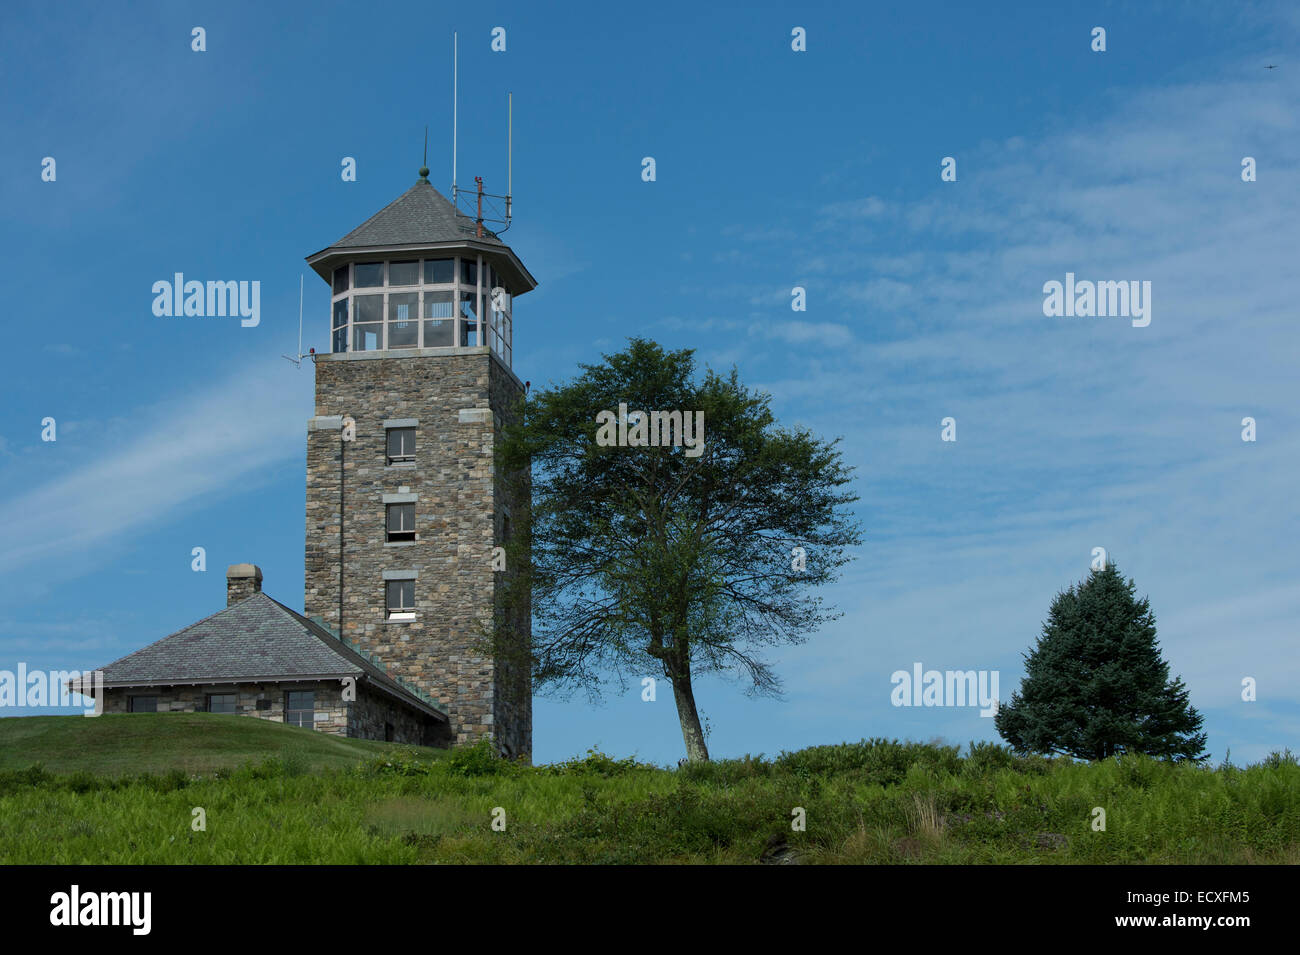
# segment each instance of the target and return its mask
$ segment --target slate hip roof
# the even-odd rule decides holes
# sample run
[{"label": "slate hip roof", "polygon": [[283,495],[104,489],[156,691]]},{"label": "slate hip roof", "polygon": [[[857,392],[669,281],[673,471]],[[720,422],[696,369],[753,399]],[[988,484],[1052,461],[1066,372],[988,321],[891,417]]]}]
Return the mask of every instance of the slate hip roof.
[{"label": "slate hip roof", "polygon": [[427,181],[418,181],[403,194],[332,245],[332,249],[362,248],[380,246],[428,244],[474,239],[487,244],[505,247],[496,235],[485,228],[481,237],[476,236],[476,222],[462,214]]},{"label": "slate hip roof", "polygon": [[426,712],[446,718],[445,708],[417,694],[377,665],[338,640],[331,632],[260,591],[102,668],[104,687],[247,682],[278,682],[353,677]]}]

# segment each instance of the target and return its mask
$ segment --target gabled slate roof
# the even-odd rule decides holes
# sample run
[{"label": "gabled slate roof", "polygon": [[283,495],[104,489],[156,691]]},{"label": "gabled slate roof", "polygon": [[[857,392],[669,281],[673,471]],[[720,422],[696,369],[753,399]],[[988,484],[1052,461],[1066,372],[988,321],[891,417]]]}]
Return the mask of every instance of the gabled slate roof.
[{"label": "gabled slate roof", "polygon": [[474,220],[458,212],[451,202],[436,190],[428,181],[420,180],[403,194],[331,246],[335,249],[447,242],[472,239],[491,245],[504,246],[495,234],[484,228],[482,237],[476,236],[476,224]]},{"label": "gabled slate roof", "polygon": [[199,683],[292,681],[352,677],[366,681],[416,707],[445,717],[445,708],[386,673],[384,669],[339,640],[325,628],[279,603],[260,591],[216,613],[102,668],[105,686],[194,684]]}]

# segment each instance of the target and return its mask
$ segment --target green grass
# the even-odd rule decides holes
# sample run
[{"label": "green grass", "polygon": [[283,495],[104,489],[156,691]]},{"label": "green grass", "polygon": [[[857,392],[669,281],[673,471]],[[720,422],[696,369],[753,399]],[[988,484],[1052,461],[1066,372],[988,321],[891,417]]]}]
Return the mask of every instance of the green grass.
[{"label": "green grass", "polygon": [[106,714],[99,717],[49,716],[0,719],[0,772],[25,768],[39,762],[45,770],[55,773],[87,772],[104,775],[159,773],[177,769],[188,774],[210,773],[279,755],[309,771],[349,767],[393,749],[394,744],[342,738],[269,721],[229,715],[201,713],[164,713],[160,714]]},{"label": "green grass", "polygon": [[[317,752],[343,760],[333,766],[285,756],[282,731],[270,748],[239,768],[198,775],[177,764],[161,774],[125,776],[77,769],[58,773],[29,768],[0,772],[0,861],[11,863],[589,863],[757,863],[770,837],[782,836],[801,863],[1229,864],[1300,863],[1300,766],[1286,754],[1249,768],[1172,765],[1141,757],[1090,764],[1011,755],[1005,748],[979,743],[963,758],[956,747],[880,740],[811,748],[770,758],[748,757],[670,770],[599,754],[553,766],[527,767],[494,760],[481,746],[447,753],[325,739],[346,749]],[[238,722],[243,718],[207,718],[193,723],[188,746],[179,728],[168,744],[177,759],[209,758],[217,721]],[[88,728],[47,731],[68,747],[62,759],[90,749],[91,719],[56,717]],[[295,740],[311,733],[243,719],[259,729],[288,730]],[[1094,806],[1106,810],[1106,831],[1092,830]],[[806,813],[806,830],[790,828],[796,806]],[[184,719],[167,715],[152,720],[169,731]],[[206,831],[192,829],[195,808],[205,811]],[[149,766],[159,766],[159,747],[144,747]],[[17,763],[6,734],[0,743],[10,765]],[[504,811],[505,831],[492,828],[495,810]],[[129,767],[128,746],[111,765]]]}]

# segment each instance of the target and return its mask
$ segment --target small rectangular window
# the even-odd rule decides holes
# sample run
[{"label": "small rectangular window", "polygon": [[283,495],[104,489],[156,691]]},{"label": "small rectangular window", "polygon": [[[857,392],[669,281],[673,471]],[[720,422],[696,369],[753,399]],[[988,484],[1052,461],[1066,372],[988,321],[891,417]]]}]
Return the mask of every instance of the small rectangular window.
[{"label": "small rectangular window", "polygon": [[465,348],[479,344],[478,337],[477,297],[475,292],[461,292],[461,314],[463,320],[461,324],[461,338],[460,345]]},{"label": "small rectangular window", "polygon": [[382,336],[383,328],[382,323],[373,323],[369,324],[356,324],[353,329],[353,351],[375,351],[382,350]]},{"label": "small rectangular window", "polygon": [[384,296],[380,294],[370,294],[368,295],[356,295],[354,301],[354,320],[359,323],[382,322]]},{"label": "small rectangular window", "polygon": [[354,282],[356,288],[371,287],[378,287],[383,285],[383,275],[384,263],[379,262],[375,263],[358,263],[354,265]]},{"label": "small rectangular window", "polygon": [[314,691],[288,691],[286,695],[284,723],[291,725],[313,729],[315,720]]},{"label": "small rectangular window", "polygon": [[414,589],[415,581],[411,580],[386,581],[386,592],[387,620],[415,620]]},{"label": "small rectangular window", "polygon": [[207,711],[211,713],[223,713],[232,714],[236,713],[236,708],[237,694],[209,694],[207,697]]},{"label": "small rectangular window", "polygon": [[423,346],[427,348],[432,347],[448,347],[454,345],[454,292],[428,290],[423,293],[423,337]]},{"label": "small rectangular window", "polygon": [[347,291],[349,287],[348,280],[348,266],[345,265],[334,270],[333,275],[333,295],[341,294]]},{"label": "small rectangular window", "polygon": [[386,456],[388,465],[401,464],[413,464],[415,460],[415,428],[387,428]]},{"label": "small rectangular window", "polygon": [[476,259],[462,258],[462,270],[461,285],[466,286],[477,287],[477,263]]},{"label": "small rectangular window", "polygon": [[152,712],[157,712],[158,696],[131,696],[128,700],[128,711],[134,713]]},{"label": "small rectangular window", "polygon": [[388,295],[388,349],[397,348],[416,347],[419,327],[417,318],[418,302],[418,292],[393,292]]},{"label": "small rectangular window", "polygon": [[415,541],[415,504],[411,503],[387,504],[387,541],[392,542]]},{"label": "small rectangular window", "polygon": [[354,299],[354,327],[352,345],[353,351],[370,351],[382,349],[383,345],[383,295],[356,295]]},{"label": "small rectangular window", "polygon": [[407,262],[389,262],[389,286],[413,286],[419,284],[419,261],[411,261]]},{"label": "small rectangular window", "polygon": [[455,276],[455,260],[451,258],[444,259],[428,259],[424,261],[424,284],[429,285],[449,285],[453,283]]},{"label": "small rectangular window", "polygon": [[332,334],[332,351],[338,354],[347,350],[347,332],[349,299],[343,299],[334,303],[333,309]]}]

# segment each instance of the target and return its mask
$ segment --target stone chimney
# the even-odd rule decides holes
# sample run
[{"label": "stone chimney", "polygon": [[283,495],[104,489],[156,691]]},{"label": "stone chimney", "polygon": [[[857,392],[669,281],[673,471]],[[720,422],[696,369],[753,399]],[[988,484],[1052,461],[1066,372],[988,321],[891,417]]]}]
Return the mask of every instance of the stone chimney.
[{"label": "stone chimney", "polygon": [[227,572],[227,606],[230,606],[256,593],[261,593],[263,576],[261,569],[255,565],[247,563],[242,563],[229,566]]}]

